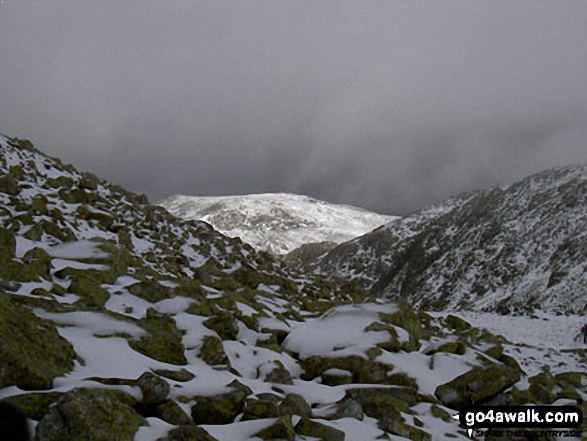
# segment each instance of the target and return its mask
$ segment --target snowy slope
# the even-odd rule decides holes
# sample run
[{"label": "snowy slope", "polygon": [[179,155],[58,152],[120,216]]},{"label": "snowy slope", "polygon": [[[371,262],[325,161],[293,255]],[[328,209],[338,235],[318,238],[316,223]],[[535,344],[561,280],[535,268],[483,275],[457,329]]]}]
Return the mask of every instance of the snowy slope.
[{"label": "snowy slope", "polygon": [[461,196],[409,216],[336,248],[313,264],[317,271],[355,279],[381,296],[407,299],[422,308],[500,311],[545,309],[563,312],[585,313],[587,307],[587,166],[568,166],[553,169],[531,176],[510,186]]},{"label": "snowy slope", "polygon": [[[468,399],[472,385],[459,383],[462,376],[478,375],[479,401],[508,400],[520,404],[573,404],[586,397],[587,361],[582,344],[566,342],[563,336],[576,328],[581,318],[544,316],[549,320],[511,317],[510,326],[524,326],[531,333],[514,335],[501,317],[485,314],[464,316],[474,327],[447,315],[416,312],[408,305],[376,300],[349,285],[298,272],[236,240],[225,237],[203,222],[181,220],[140,197],[43,154],[26,141],[0,138],[0,398],[23,408],[35,432],[36,439],[108,439],[145,441],[191,439],[211,441],[307,440],[320,438],[345,441],[469,439],[464,428],[449,417],[462,405],[453,399]],[[500,374],[509,387],[487,392]],[[508,341],[494,334],[507,332]],[[538,392],[531,384],[544,384]]]},{"label": "snowy slope", "polygon": [[217,230],[230,237],[238,237],[258,250],[264,250],[276,255],[282,255],[290,252],[304,244],[328,241],[329,242],[341,243],[362,235],[397,218],[373,213],[351,206],[333,204],[300,195],[281,193],[271,193],[236,196],[202,197],[176,195],[157,203],[179,218],[203,220],[211,224]]}]

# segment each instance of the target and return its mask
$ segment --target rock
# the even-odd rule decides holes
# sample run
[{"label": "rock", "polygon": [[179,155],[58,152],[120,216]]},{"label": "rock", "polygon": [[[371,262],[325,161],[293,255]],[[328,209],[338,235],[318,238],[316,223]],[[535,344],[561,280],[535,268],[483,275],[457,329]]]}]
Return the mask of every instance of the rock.
[{"label": "rock", "polygon": [[181,382],[186,382],[190,381],[195,378],[195,374],[183,368],[179,370],[155,369],[154,372],[159,375],[166,378],[176,381]]},{"label": "rock", "polygon": [[35,273],[46,278],[50,275],[51,269],[53,265],[51,263],[52,257],[44,249],[40,248],[34,248],[27,251],[24,255],[22,259],[29,267],[33,269]]},{"label": "rock", "polygon": [[468,330],[473,326],[464,320],[456,316],[449,314],[444,320],[445,323],[449,328],[459,332],[466,331]]},{"label": "rock", "polygon": [[400,303],[396,305],[397,311],[391,314],[385,313],[379,313],[380,320],[386,323],[401,327],[409,333],[410,341],[403,344],[403,349],[407,352],[419,349],[419,341],[422,337],[422,328],[420,318],[410,306],[406,304]]},{"label": "rock", "polygon": [[254,399],[247,399],[244,407],[242,420],[253,420],[278,417],[280,414],[278,405],[276,403],[269,401],[265,401]]},{"label": "rock", "polygon": [[293,385],[293,381],[291,373],[289,372],[279,360],[273,360],[273,361],[266,363],[262,365],[258,368],[258,378],[264,377],[265,382],[282,384]]},{"label": "rock", "polygon": [[283,416],[278,418],[277,418],[275,422],[269,426],[255,434],[254,437],[259,438],[265,440],[280,440],[293,441],[295,438],[295,432],[290,417]]},{"label": "rock", "polygon": [[246,399],[252,392],[249,388],[235,381],[229,385],[233,390],[227,393],[206,397],[194,397],[195,404],[191,407],[191,414],[193,421],[197,424],[227,424],[232,423],[238,414],[242,413]]},{"label": "rock", "polygon": [[466,373],[459,376],[448,383],[438,386],[435,391],[436,396],[445,406],[458,410],[467,405],[478,404],[490,399],[504,390],[510,387],[520,379],[520,375],[518,371],[501,364],[493,364],[483,367],[475,367]]},{"label": "rock", "polygon": [[320,439],[324,441],[345,441],[345,433],[333,427],[317,422],[303,416],[300,421],[296,425],[294,429],[297,434]]},{"label": "rock", "polygon": [[206,320],[203,324],[210,329],[214,331],[219,335],[222,340],[236,340],[238,335],[239,329],[238,325],[235,319],[234,314],[224,311],[219,311],[218,313]]},{"label": "rock", "polygon": [[335,358],[314,355],[305,359],[300,363],[305,372],[300,376],[304,380],[311,380],[321,375],[330,369],[337,369],[349,371],[352,375],[352,383],[385,383],[388,373],[392,368],[391,366],[355,355]]},{"label": "rock", "polygon": [[54,378],[65,374],[71,371],[75,355],[72,345],[60,335],[52,324],[39,318],[24,306],[15,304],[7,294],[0,291],[0,335],[11,337],[0,340],[0,388],[15,385],[24,390],[42,390],[51,388]]},{"label": "rock", "polygon": [[82,388],[73,390],[62,396],[38,424],[36,428],[35,441],[75,440],[80,439],[92,441],[116,439],[118,441],[132,441],[139,427],[146,424],[146,420],[131,407],[100,390]]},{"label": "rock", "polygon": [[26,416],[28,418],[38,421],[42,419],[44,415],[48,413],[51,405],[59,400],[60,397],[65,394],[62,392],[34,392],[30,393],[12,396],[4,399],[1,401],[10,403],[14,405],[22,411]]},{"label": "rock", "polygon": [[181,425],[177,428],[171,430],[167,435],[167,436],[156,441],[216,441],[218,440],[207,433],[204,429],[192,424],[190,425]]},{"label": "rock", "polygon": [[386,387],[368,387],[347,389],[346,393],[346,397],[354,400],[362,406],[364,413],[371,417],[378,419],[384,418],[388,413],[393,412],[397,413],[402,412],[408,412],[410,407],[420,402],[420,397],[416,389],[410,387],[394,386]]},{"label": "rock", "polygon": [[162,314],[151,308],[149,308],[144,318],[140,319],[139,325],[149,333],[139,339],[141,340],[129,340],[129,345],[135,350],[145,355],[161,362],[179,365],[186,365],[185,349],[182,343],[182,333],[177,329],[175,321],[170,315]]},{"label": "rock", "polygon": [[279,406],[279,410],[282,415],[296,415],[310,417],[312,412],[310,405],[307,402],[301,395],[297,394],[288,394],[284,399]]},{"label": "rock", "polygon": [[141,281],[127,287],[128,291],[132,294],[143,299],[153,303],[169,298],[175,297],[175,293],[173,289],[163,285],[153,279],[146,279],[148,280]]},{"label": "rock", "polygon": [[193,424],[192,420],[181,407],[175,401],[171,400],[166,400],[159,403],[154,407],[153,412],[153,416],[157,417],[170,424],[177,425],[186,425]]},{"label": "rock", "polygon": [[432,355],[439,352],[450,353],[459,355],[463,355],[466,351],[466,346],[464,342],[460,340],[455,341],[451,341],[443,343],[438,346],[437,347],[425,352],[427,356],[428,355]]},{"label": "rock", "polygon": [[138,378],[136,383],[140,388],[143,396],[142,401],[143,404],[148,405],[162,402],[167,398],[170,388],[169,384],[158,376],[150,372],[145,372]]},{"label": "rock", "polygon": [[334,412],[326,417],[330,420],[334,420],[344,418],[353,418],[362,421],[364,418],[364,412],[361,404],[357,401],[347,396],[341,400],[336,403]]},{"label": "rock", "polygon": [[89,308],[102,308],[110,297],[109,291],[102,287],[100,282],[90,277],[80,276],[75,276],[72,280],[70,285],[67,290],[69,292],[78,295],[80,298],[77,303]]},{"label": "rock", "polygon": [[15,196],[20,193],[20,189],[17,180],[11,175],[9,174],[4,176],[0,177],[0,191],[11,196]]},{"label": "rock", "polygon": [[11,259],[15,256],[16,248],[16,239],[14,234],[11,230],[4,228],[0,228],[0,262],[6,262]]},{"label": "rock", "polygon": [[329,369],[323,372],[321,376],[322,378],[322,383],[329,386],[335,386],[347,384],[351,384],[353,381],[353,373],[347,370],[338,369],[334,368],[335,369]]},{"label": "rock", "polygon": [[204,362],[211,366],[221,366],[227,369],[230,367],[230,362],[228,357],[225,352],[223,347],[222,342],[219,338],[212,336],[204,336],[202,340],[202,345],[199,356],[204,360]]}]

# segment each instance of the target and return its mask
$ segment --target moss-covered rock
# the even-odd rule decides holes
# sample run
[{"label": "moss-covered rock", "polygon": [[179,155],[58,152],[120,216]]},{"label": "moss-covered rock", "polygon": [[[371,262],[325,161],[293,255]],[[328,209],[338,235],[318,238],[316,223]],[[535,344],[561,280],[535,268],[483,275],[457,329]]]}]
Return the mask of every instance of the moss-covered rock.
[{"label": "moss-covered rock", "polygon": [[472,328],[471,324],[460,318],[451,314],[449,314],[444,320],[444,322],[448,328],[452,329],[459,332],[466,331]]},{"label": "moss-covered rock", "polygon": [[280,414],[278,405],[274,402],[270,401],[266,401],[254,399],[247,399],[243,411],[243,415],[242,420],[253,420],[278,417]]},{"label": "moss-covered rock", "polygon": [[476,366],[466,373],[459,376],[448,383],[438,386],[435,391],[436,397],[444,404],[448,407],[458,410],[467,405],[478,404],[488,400],[519,381],[521,375],[518,371],[501,364],[492,364],[482,367]]},{"label": "moss-covered rock", "polygon": [[291,385],[293,384],[293,379],[291,374],[285,367],[282,362],[278,360],[275,360],[263,365],[259,368],[258,377],[264,377],[264,381],[266,382]]},{"label": "moss-covered rock", "polygon": [[185,349],[182,343],[182,333],[177,329],[175,321],[170,315],[160,313],[153,309],[149,308],[144,318],[140,319],[138,324],[148,333],[137,340],[129,340],[129,345],[135,350],[153,359],[167,363],[178,365],[183,365],[187,364],[187,360],[185,356]]},{"label": "moss-covered rock", "polygon": [[190,381],[195,378],[195,374],[183,368],[179,370],[155,369],[154,372],[159,375],[166,378],[176,381],[181,382],[186,382]]},{"label": "moss-covered rock", "polygon": [[249,388],[237,382],[234,382],[229,385],[232,390],[229,392],[213,396],[201,397],[193,397],[195,403],[191,409],[191,414],[193,421],[197,424],[227,424],[232,423],[238,414],[242,413],[245,405],[245,400],[252,392]]},{"label": "moss-covered rock", "polygon": [[181,407],[174,401],[169,399],[158,403],[157,405],[153,407],[152,415],[170,424],[177,425],[186,425],[193,424],[192,420]]},{"label": "moss-covered rock", "polygon": [[295,432],[292,424],[291,417],[283,416],[276,419],[274,423],[262,430],[255,434],[254,436],[261,439],[266,440],[280,440],[293,441],[295,438]]},{"label": "moss-covered rock", "polygon": [[90,277],[86,277],[81,275],[73,278],[70,285],[67,290],[69,292],[78,295],[80,298],[79,303],[88,308],[102,308],[110,297],[109,291],[102,287],[100,282]]},{"label": "moss-covered rock", "polygon": [[222,341],[218,337],[212,336],[203,336],[202,343],[199,356],[204,360],[204,362],[211,366],[216,366],[228,368],[230,367],[230,361],[223,348]]},{"label": "moss-covered rock", "polygon": [[22,411],[26,416],[28,418],[38,421],[42,419],[49,411],[51,405],[59,400],[64,393],[62,392],[33,392],[24,394],[12,396],[4,399],[2,401],[8,402],[14,405]]},{"label": "moss-covered rock", "polygon": [[15,304],[7,294],[0,291],[0,336],[3,336],[0,346],[0,388],[15,385],[25,390],[38,389],[50,389],[54,378],[72,370],[75,354],[72,346],[68,341],[61,337],[54,326],[38,317],[25,307]]},{"label": "moss-covered rock", "polygon": [[330,426],[310,419],[303,416],[296,425],[294,429],[297,434],[320,439],[326,441],[345,441],[345,432]]},{"label": "moss-covered rock", "polygon": [[360,404],[367,415],[377,419],[384,418],[388,412],[408,412],[409,408],[419,402],[420,398],[417,389],[409,387],[395,386],[390,387],[374,387],[354,388],[346,390],[346,397],[354,400]]},{"label": "moss-covered rock", "polygon": [[368,359],[355,355],[333,358],[315,355],[305,359],[300,363],[305,372],[300,377],[305,380],[311,380],[320,376],[327,371],[333,369],[345,370],[351,373],[353,383],[385,383],[388,377],[388,373],[392,369],[389,365]]},{"label": "moss-covered rock", "polygon": [[301,395],[297,394],[287,394],[283,401],[279,404],[279,410],[282,415],[288,415],[311,416],[312,411],[310,406],[307,402]]},{"label": "moss-covered rock", "polygon": [[465,353],[467,348],[465,343],[459,339],[454,341],[450,341],[443,343],[432,349],[426,352],[427,355],[431,355],[440,352],[462,355]]},{"label": "moss-covered rock", "polygon": [[206,320],[203,324],[210,329],[215,331],[219,335],[222,340],[236,340],[239,330],[239,328],[234,313],[230,313],[226,311],[219,311],[213,316]]},{"label": "moss-covered rock", "polygon": [[174,289],[163,285],[154,279],[148,279],[136,283],[127,287],[128,291],[132,294],[143,299],[153,303],[169,298],[175,297]]},{"label": "moss-covered rock", "polygon": [[150,372],[145,372],[137,379],[136,383],[142,391],[142,403],[147,405],[161,402],[165,400],[169,394],[170,388],[169,384],[158,376]]},{"label": "moss-covered rock", "polygon": [[7,194],[11,196],[15,196],[19,194],[20,190],[17,179],[13,178],[15,177],[10,174],[8,174],[0,177],[0,192]]},{"label": "moss-covered rock", "polygon": [[121,441],[127,440],[132,441],[139,427],[146,424],[146,420],[131,407],[100,390],[82,388],[73,390],[62,396],[38,424],[36,428],[35,441],[80,441],[84,440],[93,441],[103,441],[115,439]]},{"label": "moss-covered rock", "polygon": [[391,314],[387,313],[379,313],[380,320],[386,323],[400,327],[407,331],[409,335],[409,342],[403,343],[403,349],[407,352],[419,349],[419,341],[422,336],[422,328],[420,318],[409,305],[402,303],[396,304],[397,310]]},{"label": "moss-covered rock", "polygon": [[202,428],[192,424],[188,425],[181,425],[177,428],[173,429],[168,433],[166,437],[160,439],[157,441],[218,441]]},{"label": "moss-covered rock", "polygon": [[0,228],[0,263],[4,263],[11,259],[15,256],[16,246],[16,239],[14,234],[11,230],[4,228]]}]

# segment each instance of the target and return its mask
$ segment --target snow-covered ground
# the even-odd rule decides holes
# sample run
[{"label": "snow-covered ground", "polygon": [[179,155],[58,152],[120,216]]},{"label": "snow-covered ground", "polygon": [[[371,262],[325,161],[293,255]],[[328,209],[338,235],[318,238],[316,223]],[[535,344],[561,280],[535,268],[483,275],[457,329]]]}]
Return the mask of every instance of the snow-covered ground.
[{"label": "snow-covered ground", "polygon": [[217,230],[230,237],[239,237],[245,242],[257,249],[268,251],[274,254],[285,254],[305,244],[327,241],[342,243],[367,233],[382,225],[397,219],[399,217],[376,214],[359,208],[346,205],[334,204],[314,199],[307,196],[282,193],[259,194],[232,196],[204,197],[177,195],[166,199],[158,203],[174,215],[184,219],[202,220],[210,223]]},{"label": "snow-covered ground", "polygon": [[[457,311],[451,313],[462,318],[478,328],[485,328],[495,334],[503,335],[512,345],[504,345],[505,352],[514,357],[529,376],[539,373],[545,366],[549,366],[553,373],[568,371],[587,371],[587,363],[585,357],[581,359],[574,350],[579,349],[587,350],[587,346],[580,335],[580,327],[587,322],[587,317],[572,315],[558,315],[542,313],[531,316],[507,316],[491,313],[485,313]],[[447,314],[443,312],[430,314],[435,316]]]}]

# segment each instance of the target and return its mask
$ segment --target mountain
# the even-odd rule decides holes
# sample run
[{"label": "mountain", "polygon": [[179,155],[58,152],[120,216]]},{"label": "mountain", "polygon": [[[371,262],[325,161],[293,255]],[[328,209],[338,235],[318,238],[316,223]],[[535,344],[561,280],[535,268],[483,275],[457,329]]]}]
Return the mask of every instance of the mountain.
[{"label": "mountain", "polygon": [[284,255],[303,245],[313,243],[331,242],[333,246],[364,234],[398,217],[375,214],[356,207],[333,204],[300,195],[281,193],[271,193],[236,196],[202,197],[175,195],[158,203],[171,213],[183,219],[203,220],[209,223],[217,230],[230,237],[238,237],[256,249],[267,251],[274,255]]},{"label": "mountain", "polygon": [[[467,429],[450,416],[471,403],[523,405],[538,404],[576,405],[587,412],[587,361],[584,348],[566,336],[577,329],[582,317],[509,317],[505,324],[492,315],[429,314],[404,303],[377,300],[353,284],[301,272],[218,232],[205,222],[181,220],[139,196],[43,154],[27,141],[0,136],[0,411],[0,431],[3,440],[14,428],[3,412],[19,409],[27,416],[36,441],[68,439],[136,441],[240,441],[265,439],[347,441],[373,441],[382,439],[469,440]],[[531,338],[519,340],[524,334],[510,332],[514,324],[531,333]],[[509,329],[508,339],[497,334]]]},{"label": "mountain", "polygon": [[421,308],[497,311],[531,311],[542,309],[564,313],[587,313],[587,169],[587,165],[554,168],[534,175],[506,187],[462,195],[408,216],[341,245],[313,262],[313,268],[320,273],[333,274],[357,281],[380,297],[401,298]]}]

